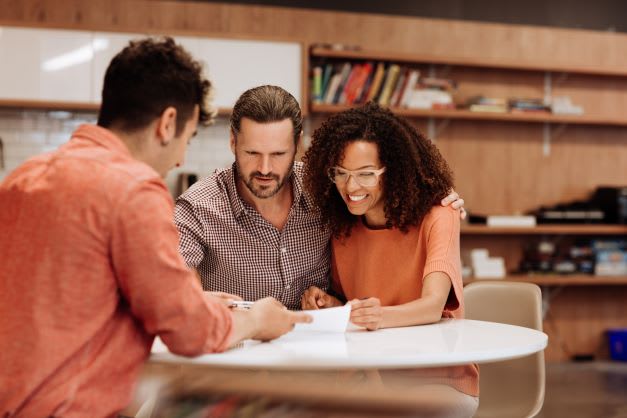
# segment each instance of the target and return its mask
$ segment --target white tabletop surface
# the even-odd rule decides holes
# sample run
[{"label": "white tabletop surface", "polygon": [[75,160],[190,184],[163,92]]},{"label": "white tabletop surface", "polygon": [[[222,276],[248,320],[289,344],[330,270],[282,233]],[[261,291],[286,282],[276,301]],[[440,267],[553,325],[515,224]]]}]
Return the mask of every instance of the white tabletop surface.
[{"label": "white tabletop surface", "polygon": [[222,353],[189,358],[179,356],[169,353],[161,341],[156,339],[151,357],[151,362],[192,363],[230,368],[297,369],[317,370],[367,368],[402,368],[448,366],[472,363],[496,362],[525,356],[542,350],[547,346],[548,338],[546,334],[532,329],[490,322],[470,320],[443,320],[436,324],[408,327],[383,329],[372,332],[361,329],[352,329],[344,333],[300,332],[293,331],[273,341],[264,343],[247,340],[237,347]]}]

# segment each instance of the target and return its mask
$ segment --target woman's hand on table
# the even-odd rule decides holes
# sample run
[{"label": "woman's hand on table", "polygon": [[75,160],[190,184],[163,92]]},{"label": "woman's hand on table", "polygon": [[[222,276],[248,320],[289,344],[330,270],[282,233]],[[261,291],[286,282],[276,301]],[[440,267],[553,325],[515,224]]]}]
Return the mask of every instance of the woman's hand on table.
[{"label": "woman's hand on table", "polygon": [[308,310],[341,306],[343,305],[338,299],[319,288],[315,286],[312,286],[306,290],[301,298],[301,308],[304,310]]},{"label": "woman's hand on table", "polygon": [[350,301],[351,307],[350,321],[354,324],[365,328],[371,331],[379,329],[381,327],[383,319],[383,311],[379,298],[371,297],[366,299],[355,299]]}]

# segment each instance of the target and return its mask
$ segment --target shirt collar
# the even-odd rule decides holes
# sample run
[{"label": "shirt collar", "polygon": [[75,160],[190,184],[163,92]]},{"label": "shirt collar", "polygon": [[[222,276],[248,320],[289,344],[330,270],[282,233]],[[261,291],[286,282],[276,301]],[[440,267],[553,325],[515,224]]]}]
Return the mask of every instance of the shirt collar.
[{"label": "shirt collar", "polygon": [[139,160],[133,156],[125,143],[115,134],[111,131],[98,125],[84,124],[78,127],[73,133],[72,137],[82,141],[86,141],[94,143],[106,149],[131,159],[148,167],[157,177],[161,178],[161,176],[155,169],[147,163]]},{"label": "shirt collar", "polygon": [[84,124],[78,127],[74,132],[72,136],[74,138],[78,138],[96,143],[104,148],[124,154],[132,158],[132,156],[129,150],[122,140],[109,130],[98,125]]}]

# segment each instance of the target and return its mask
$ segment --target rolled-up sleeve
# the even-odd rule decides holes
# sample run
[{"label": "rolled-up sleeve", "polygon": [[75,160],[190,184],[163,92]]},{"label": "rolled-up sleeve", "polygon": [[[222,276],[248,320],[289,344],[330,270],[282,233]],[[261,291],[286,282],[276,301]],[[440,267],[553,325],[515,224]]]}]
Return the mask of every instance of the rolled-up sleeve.
[{"label": "rolled-up sleeve", "polygon": [[165,187],[156,181],[142,183],[132,189],[115,211],[111,239],[112,266],[115,271],[123,297],[127,300],[133,314],[141,322],[148,333],[158,335],[173,353],[184,355],[197,355],[226,349],[232,328],[232,319],[229,309],[204,297],[200,283],[187,267],[177,249],[178,233],[172,221],[173,203]]},{"label": "rolled-up sleeve", "polygon": [[183,198],[179,198],[176,202],[174,214],[175,225],[179,233],[179,251],[190,268],[197,268],[203,259],[205,254],[206,248],[202,239],[203,229],[199,219],[194,213],[194,209],[191,203]]},{"label": "rolled-up sleeve", "polygon": [[458,210],[454,210],[448,207],[437,207],[424,219],[428,224],[427,255],[422,279],[432,272],[442,272],[448,275],[451,281],[453,293],[450,294],[445,306],[445,310],[454,310],[458,308],[463,297],[463,284],[461,274],[460,243],[460,219]]}]

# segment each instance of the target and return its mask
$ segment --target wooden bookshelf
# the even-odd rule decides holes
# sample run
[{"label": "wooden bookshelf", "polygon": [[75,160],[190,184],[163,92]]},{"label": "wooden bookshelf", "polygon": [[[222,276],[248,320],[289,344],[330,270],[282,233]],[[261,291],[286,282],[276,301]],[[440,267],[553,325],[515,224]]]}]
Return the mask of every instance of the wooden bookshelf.
[{"label": "wooden bookshelf", "polygon": [[[493,112],[481,112],[465,110],[446,110],[424,109],[390,108],[395,114],[407,117],[418,118],[451,119],[486,121],[524,122],[537,123],[569,124],[586,125],[627,127],[627,119],[604,118],[587,115],[558,115],[550,113],[515,113],[507,112],[503,113]],[[342,105],[316,104],[312,103],[309,110],[313,113],[337,113],[348,109],[354,106]]]},{"label": "wooden bookshelf", "polygon": [[[513,274],[507,276],[501,280],[532,283],[543,286],[610,286],[614,285],[619,286],[627,285],[627,276],[604,276],[582,275],[521,275]],[[496,279],[483,279],[469,278],[464,280],[464,284],[468,284],[473,282],[494,280]]]},{"label": "wooden bookshelf", "polygon": [[482,225],[466,225],[461,227],[461,235],[545,235],[549,234],[554,235],[618,235],[627,236],[627,225],[583,225],[579,224],[569,225],[547,225],[532,227],[490,227]]},{"label": "wooden bookshelf", "polygon": [[446,55],[448,56],[421,54],[413,54],[392,52],[357,50],[333,49],[321,47],[313,47],[310,52],[311,56],[323,58],[333,58],[351,60],[366,60],[385,61],[405,63],[416,63],[449,65],[469,67],[488,68],[514,70],[550,72],[608,76],[627,77],[627,69],[611,68],[601,65],[562,65],[554,63],[548,65],[544,62],[536,62],[527,60],[513,61],[484,57],[480,58]]},{"label": "wooden bookshelf", "polygon": [[[98,112],[100,105],[99,103],[75,102],[51,101],[27,100],[14,100],[0,99],[0,108],[13,109],[47,110],[52,111],[73,111]],[[218,108],[218,116],[228,116],[232,113],[232,108]]]}]

